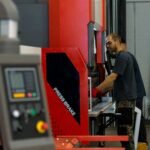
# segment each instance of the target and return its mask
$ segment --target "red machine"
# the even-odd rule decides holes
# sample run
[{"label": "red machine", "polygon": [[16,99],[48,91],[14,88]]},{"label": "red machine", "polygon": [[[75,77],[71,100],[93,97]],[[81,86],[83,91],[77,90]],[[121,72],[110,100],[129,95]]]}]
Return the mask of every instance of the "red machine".
[{"label": "red machine", "polygon": [[[49,44],[51,48],[42,49],[42,61],[45,83],[47,93],[50,115],[51,120],[52,124],[52,129],[54,136],[61,135],[89,135],[88,106],[88,68],[87,70],[88,60],[89,46],[91,43],[92,53],[94,48],[94,44],[97,46],[98,53],[98,57],[97,62],[100,63],[102,62],[101,52],[102,50],[101,37],[100,33],[104,28],[102,27],[97,35],[92,28],[91,32],[92,34],[91,38],[92,42],[89,39],[88,23],[95,21],[94,12],[95,6],[92,0],[77,0],[73,1],[69,0],[61,1],[63,0],[50,0],[49,3],[49,24],[50,28],[49,33]],[[102,4],[100,7],[104,8],[104,0],[102,0]],[[102,19],[102,24],[104,24],[104,17],[100,19]],[[95,44],[94,42],[94,38],[96,39]],[[101,10],[104,12],[104,9]]]},{"label": "red machine", "polygon": [[90,0],[65,0],[66,1],[58,0],[51,0],[49,3],[50,17],[49,22],[50,20],[50,30],[49,34],[50,40],[49,39],[50,47],[76,47],[80,48],[82,54],[84,59],[86,62],[87,64],[88,54],[88,33],[87,24],[91,21],[93,21],[92,14],[91,15],[92,5],[92,1]]},{"label": "red machine", "polygon": [[87,135],[89,131],[88,126],[88,83],[87,79],[88,73],[86,65],[81,55],[80,50],[75,48],[54,49],[50,49],[46,48],[48,49],[43,49],[42,58],[44,76],[47,94],[50,114],[50,116],[52,124],[52,129],[54,136],[59,135]]}]

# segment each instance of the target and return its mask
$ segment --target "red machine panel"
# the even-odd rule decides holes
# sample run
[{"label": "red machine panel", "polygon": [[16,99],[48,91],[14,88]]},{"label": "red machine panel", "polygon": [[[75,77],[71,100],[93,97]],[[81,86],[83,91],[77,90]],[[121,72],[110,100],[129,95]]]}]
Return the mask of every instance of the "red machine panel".
[{"label": "red machine panel", "polygon": [[92,0],[50,0],[49,4],[49,8],[50,12],[49,11],[50,21],[50,30],[49,34],[50,40],[50,47],[76,47],[80,48],[82,54],[85,61],[86,63],[88,59],[88,36],[87,38],[88,32],[87,25],[92,19],[92,12],[91,14],[92,8]]},{"label": "red machine panel", "polygon": [[87,68],[79,49],[73,48],[58,48],[56,49],[46,48],[42,50],[42,63],[44,75],[45,83],[47,94],[49,107],[50,117],[52,124],[52,129],[54,136],[61,135],[86,135],[89,133],[88,122],[88,80],[87,82],[88,73]]},{"label": "red machine panel", "polygon": [[[106,24],[105,15],[106,11],[105,9],[106,5],[106,1],[104,0],[54,0],[50,0],[49,3],[49,32],[49,43],[50,47],[77,47],[80,49],[84,59],[87,64],[88,62],[88,23],[92,21],[95,22],[99,23],[99,26],[100,24],[102,30],[101,31],[102,33],[105,29]],[[99,7],[99,14],[95,13],[97,12],[95,8],[95,7]],[[98,17],[94,16],[97,15]]]}]

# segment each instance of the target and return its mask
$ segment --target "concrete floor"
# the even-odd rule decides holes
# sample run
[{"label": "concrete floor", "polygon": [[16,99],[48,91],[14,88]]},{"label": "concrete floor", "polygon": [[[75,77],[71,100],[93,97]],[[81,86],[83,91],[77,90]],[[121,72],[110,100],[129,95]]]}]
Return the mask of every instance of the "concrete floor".
[{"label": "concrete floor", "polygon": [[[106,135],[117,135],[116,128],[114,127],[108,127],[106,130]],[[148,150],[150,150],[150,123],[146,123],[147,137],[148,144],[149,146]],[[114,147],[112,146],[117,147],[121,146],[120,142],[106,142],[105,145],[105,147]]]}]

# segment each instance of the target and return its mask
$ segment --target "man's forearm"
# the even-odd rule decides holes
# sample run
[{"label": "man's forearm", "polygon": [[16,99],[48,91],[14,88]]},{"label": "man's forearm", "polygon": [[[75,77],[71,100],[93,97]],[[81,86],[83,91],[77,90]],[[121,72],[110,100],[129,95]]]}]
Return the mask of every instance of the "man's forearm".
[{"label": "man's forearm", "polygon": [[110,79],[108,78],[106,79],[98,86],[97,87],[99,90],[100,88],[103,93],[104,93],[112,90],[113,88],[113,82],[115,82]]},{"label": "man's forearm", "polygon": [[104,93],[109,91],[113,89],[113,84],[117,77],[117,74],[113,73],[111,74],[98,86],[95,88],[99,89]]}]

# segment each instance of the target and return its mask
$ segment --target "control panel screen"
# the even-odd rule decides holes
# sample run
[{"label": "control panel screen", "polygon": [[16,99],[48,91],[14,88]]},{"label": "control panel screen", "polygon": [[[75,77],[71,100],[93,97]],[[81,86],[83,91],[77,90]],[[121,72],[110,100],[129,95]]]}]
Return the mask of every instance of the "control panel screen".
[{"label": "control panel screen", "polygon": [[39,100],[40,98],[39,83],[38,81],[36,68],[32,67],[31,68],[23,67],[7,67],[9,68],[5,68],[5,76],[7,87],[9,100],[12,101],[26,101]]},{"label": "control panel screen", "polygon": [[23,75],[21,72],[10,72],[10,76],[11,86],[13,89],[24,89]]}]

